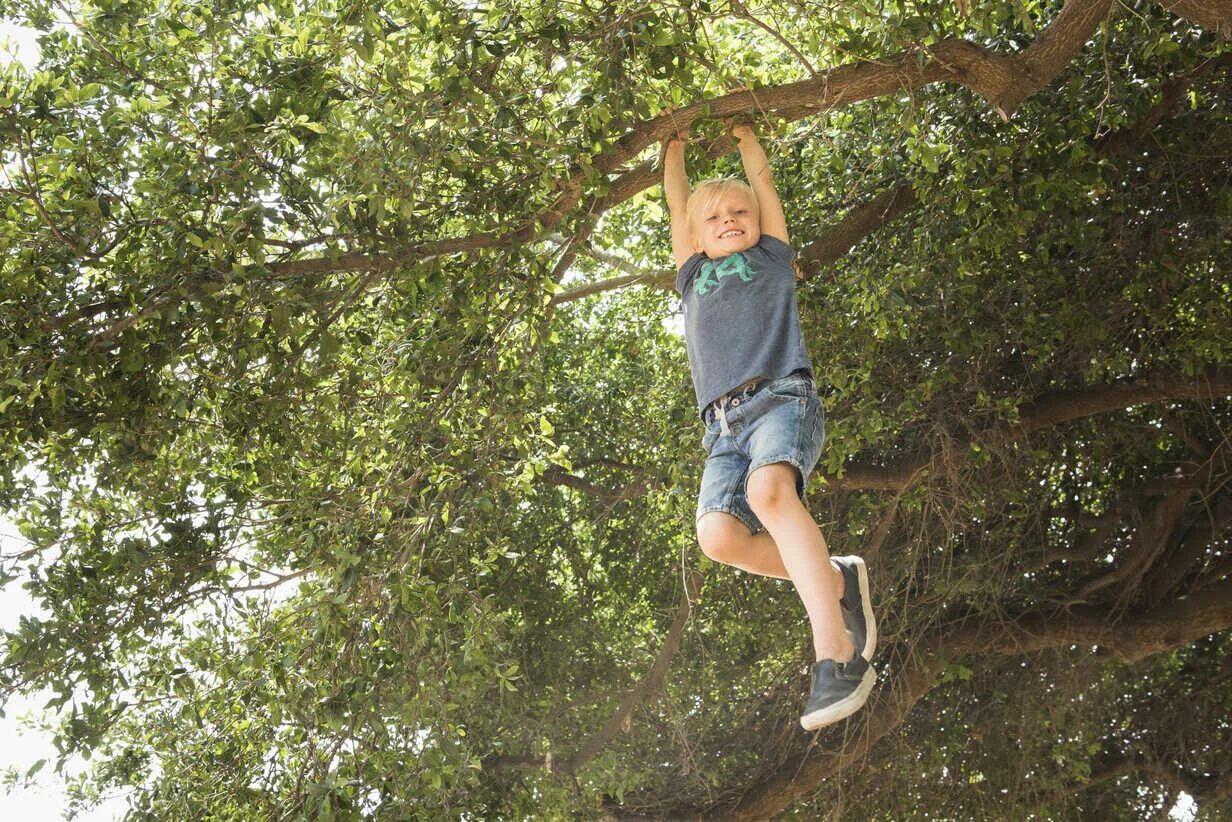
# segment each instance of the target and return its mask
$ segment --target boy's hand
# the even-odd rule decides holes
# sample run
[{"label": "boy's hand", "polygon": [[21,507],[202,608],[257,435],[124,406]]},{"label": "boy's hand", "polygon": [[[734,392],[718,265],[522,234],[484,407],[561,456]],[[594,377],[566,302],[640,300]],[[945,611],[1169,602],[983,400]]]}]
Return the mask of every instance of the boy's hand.
[{"label": "boy's hand", "polygon": [[747,115],[741,114],[725,117],[723,121],[727,133],[738,141],[742,140],[748,137],[756,138],[756,134],[753,128],[753,124]]},{"label": "boy's hand", "polygon": [[664,149],[671,147],[674,143],[688,144],[690,136],[690,124],[686,123],[683,128],[678,127],[674,115],[676,107],[667,107],[660,112],[658,116],[662,117],[666,116],[671,118],[673,125],[677,127],[675,133],[668,136],[662,140],[662,145]]}]

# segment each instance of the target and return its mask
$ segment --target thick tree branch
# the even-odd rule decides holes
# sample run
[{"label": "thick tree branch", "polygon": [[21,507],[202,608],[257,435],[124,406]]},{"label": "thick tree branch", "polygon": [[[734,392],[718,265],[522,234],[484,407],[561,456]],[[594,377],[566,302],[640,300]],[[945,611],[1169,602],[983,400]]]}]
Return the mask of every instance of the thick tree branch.
[{"label": "thick tree branch", "polygon": [[1226,39],[1232,39],[1232,0],[1159,0],[1161,6],[1180,17],[1190,20],[1201,27],[1215,32]]},{"label": "thick tree branch", "polygon": [[1023,435],[1073,420],[1139,405],[1171,400],[1193,400],[1209,402],[1221,397],[1232,395],[1232,367],[1213,365],[1200,374],[1190,377],[1171,371],[1152,371],[1142,376],[1084,389],[1057,392],[1046,395],[1020,409],[1018,430]]},{"label": "thick tree branch", "polygon": [[[971,444],[984,437],[1020,441],[1032,433],[1079,419],[1142,405],[1168,401],[1211,401],[1218,397],[1232,396],[1232,365],[1208,367],[1200,376],[1188,377],[1171,372],[1155,371],[1139,377],[1081,389],[1051,392],[1021,407],[1017,423],[1004,422],[990,427],[978,435],[956,434],[947,450],[949,467],[967,459]],[[942,454],[938,451],[879,463],[857,462],[847,465],[840,475],[822,475],[828,485],[849,490],[899,490],[918,472],[942,463]]]},{"label": "thick tree branch", "polygon": [[1079,520],[1078,529],[1082,533],[1076,545],[1051,551],[1042,556],[1039,561],[1023,565],[1022,570],[1028,573],[1040,570],[1055,562],[1086,563],[1107,551],[1105,543],[1131,512],[1141,511],[1147,498],[1163,495],[1168,496],[1187,488],[1190,495],[1211,480],[1209,475],[1204,478],[1200,471],[1189,474],[1165,476],[1122,490],[1101,515],[1095,516],[1084,516]]},{"label": "thick tree branch", "polygon": [[840,221],[823,232],[820,238],[804,246],[799,253],[800,265],[806,277],[812,276],[819,270],[836,262],[867,236],[916,207],[919,201],[910,183],[901,183],[882,192],[867,203],[851,209]]},{"label": "thick tree branch", "polygon": [[1218,495],[1210,509],[1201,513],[1182,537],[1174,551],[1158,564],[1146,586],[1146,601],[1151,604],[1158,603],[1170,594],[1178,590],[1183,580],[1201,566],[1210,549],[1212,542],[1232,526],[1232,495],[1225,493]]},{"label": "thick tree branch", "polygon": [[1098,151],[1107,156],[1115,157],[1127,155],[1164,119],[1173,115],[1185,101],[1187,92],[1199,81],[1216,72],[1232,68],[1232,54],[1225,54],[1206,61],[1189,73],[1169,78],[1162,86],[1159,99],[1149,110],[1134,123],[1104,136],[1096,145]]},{"label": "thick tree branch", "polygon": [[751,788],[734,808],[715,809],[703,816],[709,819],[763,819],[772,817],[815,789],[822,780],[834,776],[864,757],[876,742],[902,724],[914,706],[935,685],[946,660],[958,656],[981,655],[1018,656],[1056,648],[1097,646],[1130,663],[1232,627],[1232,580],[1226,580],[1206,591],[1168,603],[1158,608],[1121,618],[1109,610],[1090,607],[1027,612],[1014,619],[974,626],[962,622],[939,628],[914,646],[914,651],[893,661],[889,668],[896,673],[856,717],[824,734],[825,741],[839,743],[812,746],[795,761],[781,768]]},{"label": "thick tree branch", "polygon": [[645,494],[649,489],[647,484],[643,482],[637,482],[629,483],[617,489],[609,489],[567,472],[555,466],[549,466],[542,476],[543,481],[551,485],[558,485],[568,487],[596,497],[607,503],[615,503]]},{"label": "thick tree branch", "polygon": [[[1194,516],[1178,515],[1166,537],[1160,536],[1159,552],[1146,564],[1135,570],[1135,584],[1131,586],[1135,593],[1141,588],[1143,601],[1149,606],[1158,604],[1179,590],[1182,581],[1201,566],[1215,539],[1232,524],[1232,496],[1224,490],[1229,482],[1226,441],[1208,453],[1204,462],[1186,473],[1171,477],[1179,485],[1190,479],[1196,489],[1200,489],[1206,506]],[[1170,501],[1183,497],[1186,501],[1193,495],[1176,490],[1166,494],[1159,506],[1171,505]],[[1167,511],[1156,510],[1146,526],[1159,528],[1159,518],[1168,516]],[[1143,580],[1149,568],[1150,574]]]},{"label": "thick tree branch", "polygon": [[1123,593],[1134,593],[1141,578],[1164,551],[1173,532],[1183,515],[1193,493],[1191,489],[1181,487],[1166,495],[1152,506],[1134,532],[1130,545],[1115,567],[1087,582],[1073,598],[1074,602],[1082,602],[1096,592],[1112,585],[1119,585]]},{"label": "thick tree branch", "polygon": [[[558,224],[581,200],[581,177],[587,168],[609,176],[634,161],[643,150],[675,132],[680,126],[705,118],[722,118],[753,111],[766,112],[790,120],[937,82],[951,82],[968,87],[988,100],[1004,117],[1012,113],[1023,101],[1050,83],[1085,44],[1108,11],[1113,0],[1071,0],[1029,48],[1009,57],[965,40],[951,39],[883,58],[840,66],[800,82],[753,90],[742,90],[697,103],[638,124],[585,164],[579,162],[560,183],[558,199],[548,211],[527,222],[526,227],[510,235],[482,234],[427,243],[388,254],[339,256],[286,262],[269,267],[278,277],[380,267],[383,271],[427,256],[527,242]],[[658,178],[647,164],[612,181],[607,194],[586,210],[594,216],[656,183]]]},{"label": "thick tree branch", "polygon": [[1052,793],[1053,798],[1080,792],[1097,785],[1137,774],[1148,777],[1176,791],[1183,791],[1193,797],[1200,803],[1221,801],[1232,795],[1232,772],[1197,774],[1189,770],[1152,758],[1136,755],[1117,753],[1107,753],[1092,761],[1090,774],[1087,779]]},{"label": "thick tree branch", "polygon": [[[635,126],[587,164],[577,163],[560,183],[554,206],[524,223],[523,227],[509,234],[484,233],[423,243],[386,253],[352,253],[272,263],[252,276],[282,278],[359,271],[385,272],[438,256],[530,243],[544,236],[581,204],[584,168],[612,175],[680,126],[704,118],[720,118],[756,110],[790,120],[937,82],[950,82],[968,87],[983,97],[1006,119],[1027,99],[1051,83],[1087,42],[1112,5],[1112,0],[1071,0],[1027,49],[1007,56],[968,41],[951,39],[884,58],[840,66],[799,82],[755,90],[742,90],[698,103]],[[807,275],[836,260],[864,236],[914,207],[911,188],[901,184],[853,211],[831,231],[802,251],[802,265]],[[611,181],[606,194],[595,199],[584,209],[594,218],[659,181],[652,163],[645,163]],[[1219,23],[1229,16],[1223,7],[1232,0],[1221,0],[1214,10],[1190,9],[1204,4],[1179,0],[1170,6],[1176,13]],[[646,280],[621,280],[617,283],[597,284],[553,299],[554,304]],[[157,311],[158,306],[150,306],[150,312],[124,319],[101,334],[106,339]],[[657,286],[668,280],[653,278],[650,283]]]},{"label": "thick tree branch", "polygon": [[943,645],[952,653],[988,653],[1000,655],[1021,655],[1047,649],[1075,646],[1088,647],[1098,646],[1106,652],[1127,662],[1136,662],[1154,654],[1180,647],[1232,626],[1232,580],[1226,579],[1202,591],[1170,601],[1153,609],[1132,612],[1119,619],[1114,611],[1097,606],[1076,606],[1059,610],[1041,610],[1024,613],[1015,619],[975,629],[957,632]]}]

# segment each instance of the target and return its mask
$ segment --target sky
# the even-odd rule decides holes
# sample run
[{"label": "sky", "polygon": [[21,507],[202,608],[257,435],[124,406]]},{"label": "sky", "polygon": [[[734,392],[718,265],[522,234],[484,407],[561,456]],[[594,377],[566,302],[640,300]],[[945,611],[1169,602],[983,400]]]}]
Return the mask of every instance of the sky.
[{"label": "sky", "polygon": [[[27,66],[32,66],[38,61],[39,51],[34,31],[5,21],[0,21],[0,62],[7,63],[15,59]],[[4,41],[8,41],[7,48]]]}]

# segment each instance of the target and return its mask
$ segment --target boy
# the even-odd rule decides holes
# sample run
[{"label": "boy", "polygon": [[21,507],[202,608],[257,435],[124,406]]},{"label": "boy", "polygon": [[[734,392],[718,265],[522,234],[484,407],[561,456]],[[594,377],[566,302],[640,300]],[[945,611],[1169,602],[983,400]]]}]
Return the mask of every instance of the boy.
[{"label": "boy", "polygon": [[664,186],[670,214],[673,253],[678,270],[677,285],[684,307],[686,345],[699,408],[706,430],[702,445],[708,453],[698,500],[697,529],[700,548],[710,558],[756,574],[791,579],[808,613],[815,649],[811,691],[800,721],[810,731],[849,716],[864,704],[876,679],[869,663],[876,643],[876,628],[869,600],[867,571],[860,557],[829,558],[825,541],[802,500],[807,478],[819,458],[824,436],[823,414],[799,328],[786,220],[764,151],[748,124],[732,127],[749,185],[737,180],[708,180],[691,193],[684,162],[685,134],[667,139],[664,156]]}]

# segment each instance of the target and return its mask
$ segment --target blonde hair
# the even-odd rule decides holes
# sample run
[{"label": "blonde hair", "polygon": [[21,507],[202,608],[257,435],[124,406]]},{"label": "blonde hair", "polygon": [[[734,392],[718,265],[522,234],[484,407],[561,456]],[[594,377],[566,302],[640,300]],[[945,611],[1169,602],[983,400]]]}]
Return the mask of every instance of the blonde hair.
[{"label": "blonde hair", "polygon": [[699,183],[689,196],[686,205],[686,216],[690,233],[695,237],[699,234],[696,228],[699,217],[713,207],[724,195],[731,191],[739,191],[747,196],[752,205],[755,219],[760,220],[760,207],[755,193],[746,181],[736,178],[715,178]]}]

